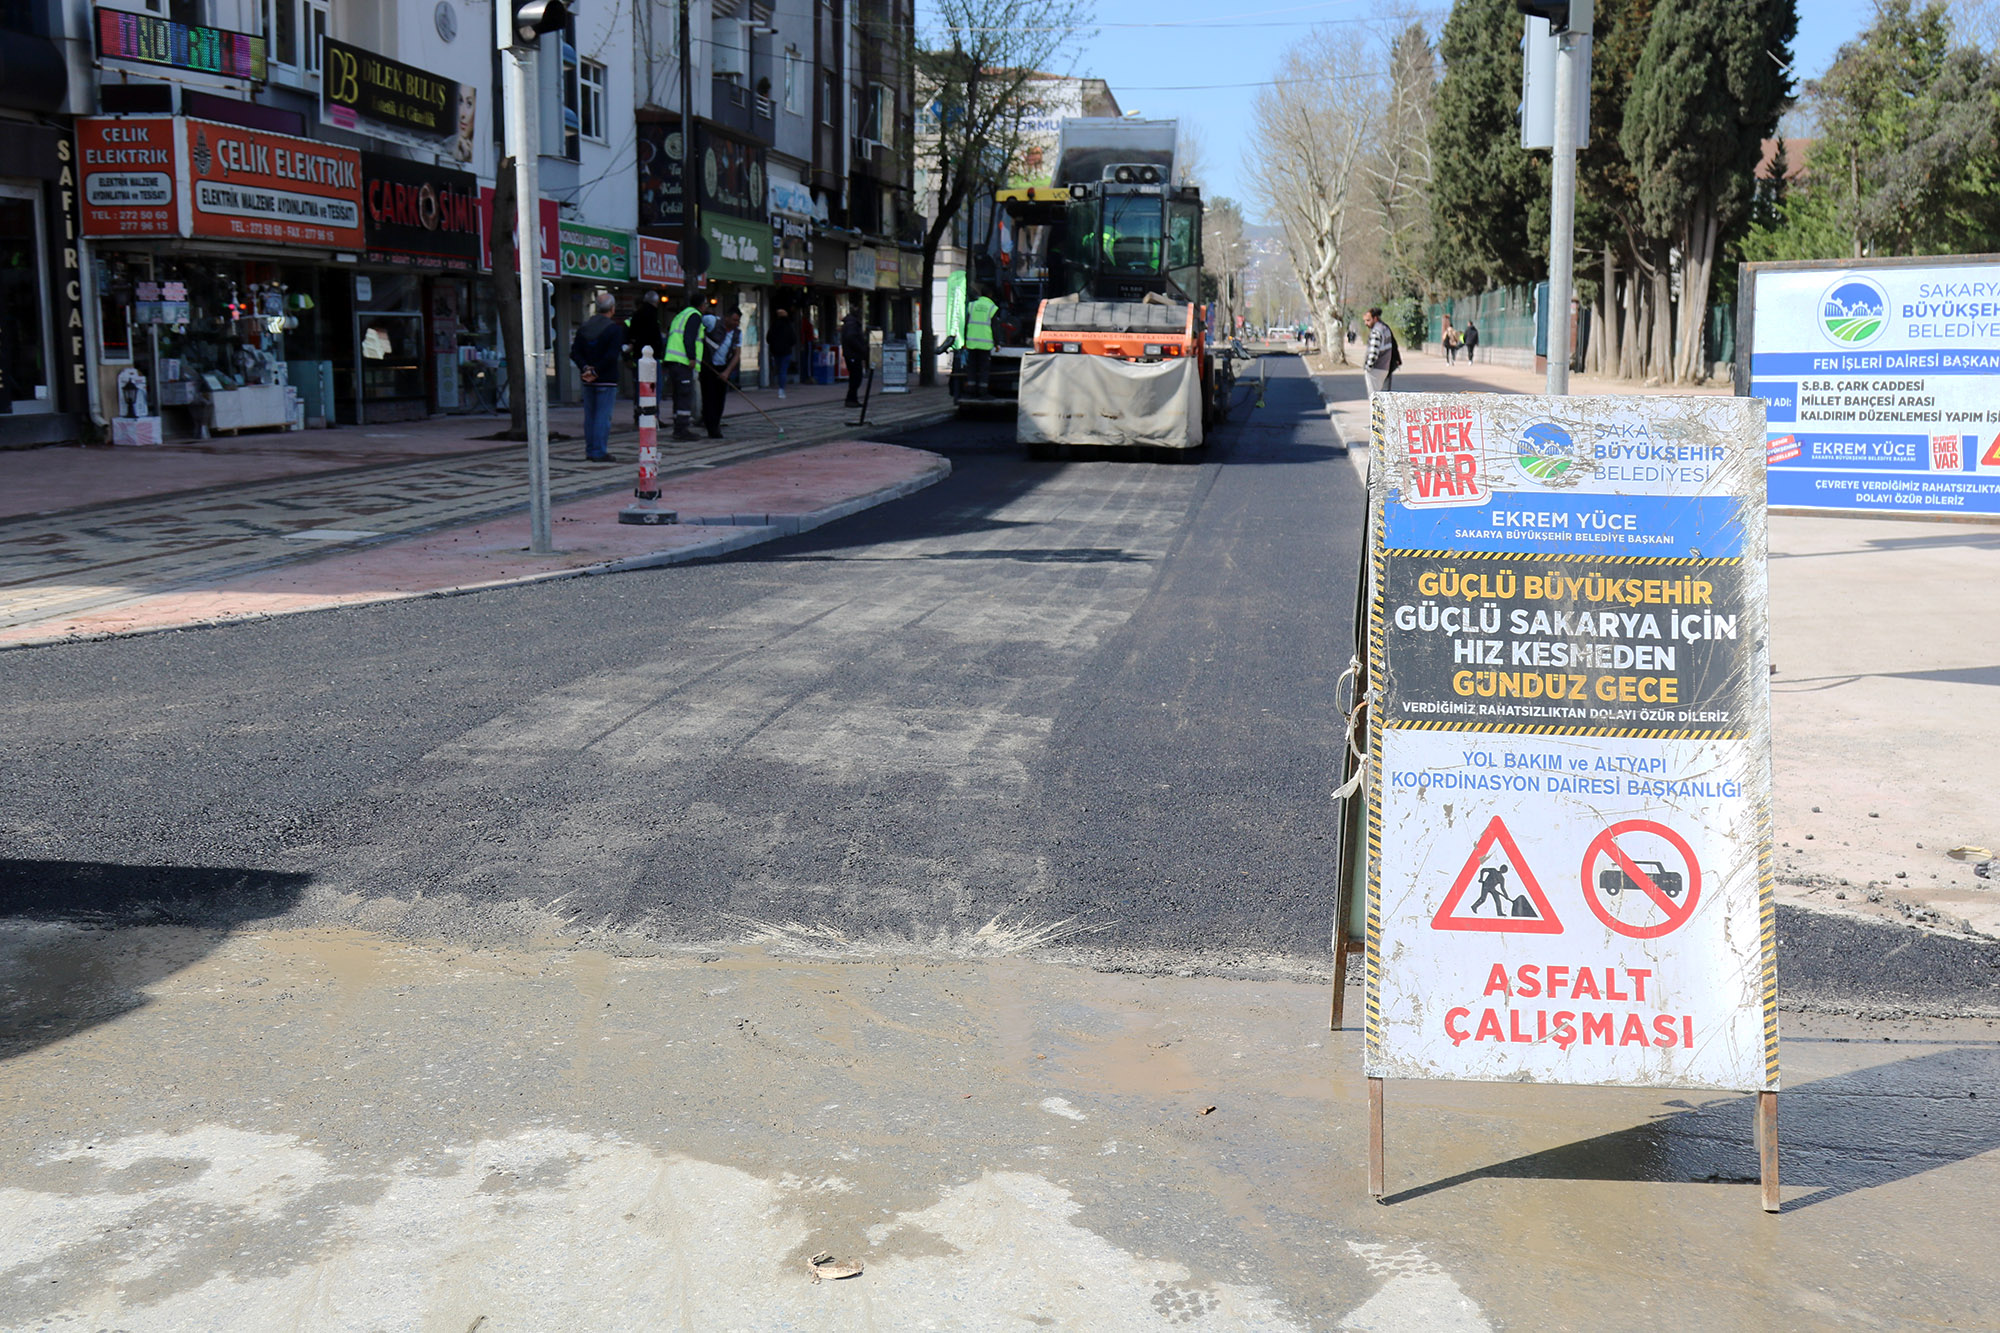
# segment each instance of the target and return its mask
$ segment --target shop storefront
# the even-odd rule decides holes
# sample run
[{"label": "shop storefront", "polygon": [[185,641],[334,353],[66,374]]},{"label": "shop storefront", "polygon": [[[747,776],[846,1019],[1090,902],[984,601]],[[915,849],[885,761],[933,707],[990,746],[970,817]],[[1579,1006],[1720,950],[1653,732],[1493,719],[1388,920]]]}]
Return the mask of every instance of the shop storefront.
[{"label": "shop storefront", "polygon": [[[555,363],[564,401],[580,401],[582,383],[567,353],[578,328],[594,314],[592,302],[599,291],[624,288],[636,280],[633,233],[559,221],[556,231],[557,294]],[[618,314],[621,319],[630,314],[627,307]]]},{"label": "shop storefront", "polygon": [[489,407],[482,392],[482,371],[499,360],[498,321],[489,283],[473,280],[480,257],[479,187],[471,174],[378,153],[363,153],[367,271],[353,275],[353,337],[362,361],[355,414],[366,423]]},{"label": "shop storefront", "polygon": [[356,304],[349,269],[328,263],[340,255],[352,263],[364,249],[361,159],[354,151],[268,131],[183,117],[82,117],[77,124],[83,235],[92,239],[97,335],[91,354],[106,415],[159,419],[154,429],[170,439],[214,431],[300,427],[340,416],[343,393],[358,403]]},{"label": "shop storefront", "polygon": [[762,330],[767,324],[767,312],[762,308],[765,291],[772,282],[772,231],[770,225],[718,214],[704,212],[700,222],[709,247],[708,288],[704,301],[704,310],[717,314],[739,305],[743,312],[741,376],[745,382],[754,382],[761,365]]},{"label": "shop storefront", "polygon": [[76,202],[74,145],[62,130],[8,120],[0,123],[0,448],[80,439],[88,405],[77,246],[73,243]]}]

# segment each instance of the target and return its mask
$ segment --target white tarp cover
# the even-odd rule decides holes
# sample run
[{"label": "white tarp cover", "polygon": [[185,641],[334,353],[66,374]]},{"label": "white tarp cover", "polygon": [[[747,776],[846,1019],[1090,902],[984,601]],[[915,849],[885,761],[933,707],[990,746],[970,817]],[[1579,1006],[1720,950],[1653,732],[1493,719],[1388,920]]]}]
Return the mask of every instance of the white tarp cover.
[{"label": "white tarp cover", "polygon": [[1754,1090],[1778,1087],[1775,941],[1769,839],[1770,779],[1762,404],[1750,399],[1386,394],[1375,398],[1370,696],[1371,763],[1366,1073],[1379,1076]]},{"label": "white tarp cover", "polygon": [[1194,448],[1203,444],[1200,363],[1196,358],[1175,358],[1154,362],[1132,362],[1096,355],[1031,353],[1022,358],[1016,436],[1019,443]]}]

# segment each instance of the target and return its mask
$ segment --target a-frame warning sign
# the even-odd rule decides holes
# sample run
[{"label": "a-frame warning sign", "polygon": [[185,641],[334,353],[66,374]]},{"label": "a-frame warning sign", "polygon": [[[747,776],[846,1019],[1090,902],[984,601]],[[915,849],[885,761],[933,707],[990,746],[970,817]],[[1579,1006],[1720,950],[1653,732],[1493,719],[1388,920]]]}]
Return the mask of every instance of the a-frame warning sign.
[{"label": "a-frame warning sign", "polygon": [[[1501,817],[1495,816],[1485,829],[1432,920],[1433,929],[1542,934],[1561,934],[1563,927]],[[1506,857],[1496,866],[1481,866],[1497,843]],[[1477,876],[1480,892],[1468,911],[1464,903]],[[1518,880],[1518,893],[1509,885],[1509,875]],[[1490,903],[1492,915],[1480,915]]]}]

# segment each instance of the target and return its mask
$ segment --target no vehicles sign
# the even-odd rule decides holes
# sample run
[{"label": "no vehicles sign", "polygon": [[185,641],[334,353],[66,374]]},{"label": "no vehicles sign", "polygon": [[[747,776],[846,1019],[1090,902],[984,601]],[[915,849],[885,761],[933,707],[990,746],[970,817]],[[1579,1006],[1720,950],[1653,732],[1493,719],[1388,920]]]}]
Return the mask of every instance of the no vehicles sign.
[{"label": "no vehicles sign", "polygon": [[1768,850],[1769,777],[1764,512],[1765,433],[1759,403],[1727,398],[1565,398],[1384,394],[1376,400],[1369,683],[1371,782],[1366,1071],[1372,1078],[1452,1078],[1768,1091],[1778,1086],[1774,948]]}]

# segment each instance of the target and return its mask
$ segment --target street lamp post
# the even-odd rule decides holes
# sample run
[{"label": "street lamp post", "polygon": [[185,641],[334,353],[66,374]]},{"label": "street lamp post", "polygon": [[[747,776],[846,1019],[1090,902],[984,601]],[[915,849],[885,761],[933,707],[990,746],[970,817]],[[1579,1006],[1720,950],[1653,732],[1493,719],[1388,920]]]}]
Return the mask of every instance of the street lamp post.
[{"label": "street lamp post", "polygon": [[1570,310],[1574,291],[1574,219],[1576,192],[1577,98],[1588,98],[1587,76],[1595,0],[1569,0],[1567,30],[1558,33],[1555,71],[1552,176],[1547,393],[1560,396],[1569,393],[1571,346]]},{"label": "street lamp post", "polygon": [[519,272],[519,296],[525,364],[523,382],[528,455],[531,552],[545,555],[554,551],[550,510],[546,373],[540,256],[538,164],[539,152],[535,70],[536,44],[541,33],[561,29],[568,15],[562,0],[544,0],[540,3],[496,4],[496,39],[503,58],[505,86],[505,153],[514,160],[516,173],[515,251]]}]

